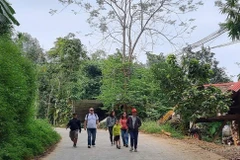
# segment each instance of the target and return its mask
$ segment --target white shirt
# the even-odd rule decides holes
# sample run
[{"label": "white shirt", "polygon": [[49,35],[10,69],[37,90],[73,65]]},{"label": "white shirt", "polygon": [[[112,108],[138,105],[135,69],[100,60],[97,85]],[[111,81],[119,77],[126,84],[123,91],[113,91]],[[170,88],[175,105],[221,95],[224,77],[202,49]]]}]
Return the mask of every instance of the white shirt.
[{"label": "white shirt", "polygon": [[92,114],[88,113],[85,117],[85,119],[87,122],[87,128],[97,128],[97,120],[99,120],[98,115],[94,113]]}]

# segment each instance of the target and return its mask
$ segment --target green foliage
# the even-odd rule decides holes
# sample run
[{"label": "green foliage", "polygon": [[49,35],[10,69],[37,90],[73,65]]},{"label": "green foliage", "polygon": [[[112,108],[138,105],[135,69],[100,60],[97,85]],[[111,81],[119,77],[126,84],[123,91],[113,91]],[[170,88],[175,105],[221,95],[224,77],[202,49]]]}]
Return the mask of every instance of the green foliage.
[{"label": "green foliage", "polygon": [[[0,96],[1,94],[0,102],[1,106],[0,107],[0,128],[8,128],[9,123],[11,127],[5,130],[1,130],[0,139],[7,138],[10,133],[11,129],[15,128],[24,127],[28,121],[33,115],[33,110],[32,106],[34,102],[36,85],[35,82],[35,73],[33,65],[27,60],[21,56],[21,52],[15,44],[11,42],[11,40],[4,38],[0,38],[0,69],[1,67],[0,74],[1,74],[0,81]],[[13,119],[15,123],[9,122],[5,123],[8,119]]]},{"label": "green foliage", "polygon": [[60,137],[47,122],[48,121],[40,120],[32,120],[28,125],[22,132],[16,132],[16,130],[12,131],[11,136],[11,137],[8,141],[4,140],[0,145],[1,150],[0,151],[0,159],[5,160],[16,160],[29,159],[41,154],[45,152],[46,149],[56,143],[60,140]]},{"label": "green foliage", "polygon": [[68,118],[73,111],[73,107],[74,101],[80,99],[83,94],[82,92],[83,88],[82,84],[86,84],[82,81],[86,79],[81,69],[83,67],[84,61],[88,59],[86,52],[83,45],[79,39],[75,38],[74,34],[71,33],[66,36],[58,38],[55,43],[55,46],[48,51],[47,54],[49,58],[49,62],[46,62],[39,67],[39,102],[38,113],[39,117],[43,117],[49,119],[54,125],[58,125],[64,123]]},{"label": "green foliage", "polygon": [[18,21],[17,21],[13,15],[15,14],[15,10],[13,9],[8,1],[4,0],[0,0],[0,24],[8,23],[17,25],[18,26],[20,25]]},{"label": "green foliage", "polygon": [[101,65],[101,61],[91,60],[89,60],[85,62],[84,63],[81,67],[81,69],[78,74],[79,78],[77,84],[78,82],[79,89],[80,99],[96,99],[100,94],[101,80],[102,76]]},{"label": "green foliage", "polygon": [[[218,66],[219,62],[214,58],[215,54],[207,49],[208,48],[201,47],[203,48],[199,51],[195,53],[196,52],[189,52],[185,53],[185,55],[181,57],[182,61],[183,69],[187,72],[188,70],[194,74],[197,72],[194,70],[198,69],[196,77],[195,77],[195,80],[202,79],[204,81],[206,80],[210,82],[208,83],[222,83],[231,81],[231,80],[227,75],[224,68],[221,68]],[[195,66],[193,66],[194,64],[190,64],[193,63],[193,59],[195,64],[196,62]],[[194,78],[194,77],[188,77],[190,78]],[[203,83],[207,83],[209,82],[205,82]],[[190,74],[191,76],[193,75],[191,74]]]},{"label": "green foliage", "polygon": [[228,111],[230,107],[228,107],[231,103],[230,93],[224,93],[219,89],[215,87],[209,87],[205,89],[204,89],[200,87],[192,87],[184,91],[182,100],[179,104],[176,110],[181,115],[183,119],[194,121],[198,118],[205,118],[217,116],[217,113],[224,113]]},{"label": "green foliage", "polygon": [[203,123],[199,124],[199,126],[201,129],[201,135],[203,140],[207,141],[212,142],[213,139],[216,133],[216,131],[217,133],[221,125],[221,122],[209,122],[211,123],[207,122],[209,123]]},{"label": "green foliage", "polygon": [[167,123],[163,125],[159,125],[157,122],[151,121],[147,121],[143,122],[143,123],[140,129],[140,130],[146,133],[157,133],[161,134],[163,133],[162,131],[168,132],[171,133],[171,137],[178,138],[178,139],[182,139],[184,137],[181,133],[181,131],[179,131],[169,124]]},{"label": "green foliage", "polygon": [[218,88],[210,87],[204,90],[203,84],[208,83],[212,75],[211,64],[205,62],[203,58],[201,58],[198,60],[187,56],[182,58],[182,65],[179,65],[175,56],[170,54],[168,57],[152,65],[151,67],[156,83],[159,87],[159,91],[165,94],[159,98],[162,98],[162,103],[166,106],[175,107],[176,112],[180,114],[183,122],[187,124],[191,120],[193,121],[201,117],[207,118],[208,117],[216,116],[217,113],[223,113],[228,111],[228,107],[231,103],[230,96],[226,93],[222,93]]},{"label": "green foliage", "polygon": [[27,59],[22,55],[22,51],[8,38],[0,37],[0,96],[0,143],[0,160],[15,160],[28,159],[41,153],[48,147],[59,140],[59,135],[55,132],[52,129],[46,122],[38,120],[34,120],[34,113],[35,109],[34,107],[36,88],[36,71],[33,64]]},{"label": "green foliage", "polygon": [[147,117],[146,110],[151,109],[157,97],[154,97],[153,95],[156,88],[153,83],[153,77],[151,73],[149,68],[147,68],[143,65],[136,63],[131,64],[124,62],[123,64],[120,54],[114,54],[116,55],[109,56],[108,59],[104,60],[102,64],[102,79],[101,94],[98,98],[103,101],[105,110],[112,110],[114,106],[116,110],[117,109],[122,110],[127,110],[127,108],[133,106],[137,108],[138,112],[141,117]]},{"label": "green foliage", "polygon": [[43,53],[43,49],[40,46],[39,41],[35,38],[33,38],[30,34],[26,33],[23,33],[19,32],[15,35],[14,39],[15,43],[19,45],[19,46],[22,50],[23,51],[23,55],[33,62],[33,63],[37,64],[44,63],[46,60]]},{"label": "green foliage", "polygon": [[229,31],[229,37],[230,37],[234,40],[239,40],[240,38],[240,24],[239,11],[239,7],[240,3],[239,0],[225,0],[224,4],[221,0],[219,0],[215,2],[218,7],[220,7],[221,12],[227,16],[226,21],[225,23],[221,24],[221,25]]},{"label": "green foliage", "polygon": [[152,65],[151,70],[154,76],[155,83],[159,89],[159,92],[163,95],[160,98],[162,99],[162,103],[169,107],[174,107],[180,100],[181,102],[181,94],[186,88],[189,84],[185,79],[185,75],[182,69],[177,63],[176,58],[174,55],[170,55],[167,59],[164,58],[163,60],[156,64]]}]

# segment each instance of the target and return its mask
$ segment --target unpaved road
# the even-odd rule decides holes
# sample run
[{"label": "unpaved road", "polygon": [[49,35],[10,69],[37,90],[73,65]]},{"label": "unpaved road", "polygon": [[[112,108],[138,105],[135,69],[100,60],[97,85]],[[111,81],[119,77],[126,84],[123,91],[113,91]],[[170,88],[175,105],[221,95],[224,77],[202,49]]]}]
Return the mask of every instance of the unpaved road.
[{"label": "unpaved road", "polygon": [[157,137],[141,133],[139,136],[139,143],[138,152],[130,152],[128,148],[123,147],[117,150],[115,146],[111,146],[109,140],[107,131],[99,130],[97,132],[97,136],[96,147],[89,149],[87,147],[87,133],[83,130],[81,134],[79,134],[79,139],[78,143],[77,148],[73,148],[70,140],[68,136],[69,130],[64,129],[60,128],[56,128],[56,130],[62,137],[62,139],[55,150],[44,158],[41,160],[223,160],[224,158],[216,154],[202,149],[194,145],[189,144],[176,140],[169,138],[165,139],[161,137]]}]

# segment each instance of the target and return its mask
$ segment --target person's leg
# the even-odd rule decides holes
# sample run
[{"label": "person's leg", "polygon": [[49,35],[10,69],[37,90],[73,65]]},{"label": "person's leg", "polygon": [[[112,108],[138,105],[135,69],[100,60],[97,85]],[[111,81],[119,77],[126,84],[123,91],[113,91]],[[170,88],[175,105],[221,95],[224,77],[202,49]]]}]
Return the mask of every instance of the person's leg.
[{"label": "person's leg", "polygon": [[119,143],[119,150],[121,146],[120,136],[119,134],[118,145]]},{"label": "person's leg", "polygon": [[113,143],[113,136],[112,131],[113,127],[108,127],[109,134],[110,142]]},{"label": "person's leg", "polygon": [[72,142],[73,141],[74,141],[72,134],[71,130],[70,132],[69,130],[69,136]]},{"label": "person's leg", "polygon": [[96,129],[92,129],[92,133],[91,131],[92,135],[92,145],[95,146],[96,136]]},{"label": "person's leg", "polygon": [[74,131],[74,145],[76,148],[76,146],[78,139],[78,131],[76,131],[78,130]]},{"label": "person's leg", "polygon": [[121,129],[121,134],[123,145],[124,147],[125,145],[125,130]]},{"label": "person's leg", "polygon": [[117,142],[118,146],[118,149],[120,149],[120,138]]},{"label": "person's leg", "polygon": [[133,144],[134,138],[133,131],[130,131],[130,143],[131,147],[130,151],[134,150],[133,149]]},{"label": "person's leg", "polygon": [[138,139],[138,131],[135,131],[134,134],[134,145],[135,151],[137,151]]},{"label": "person's leg", "polygon": [[126,131],[124,135],[125,141],[125,146],[128,147],[129,134],[127,130]]},{"label": "person's leg", "polygon": [[87,129],[88,137],[88,146],[90,149],[91,145],[91,129]]}]

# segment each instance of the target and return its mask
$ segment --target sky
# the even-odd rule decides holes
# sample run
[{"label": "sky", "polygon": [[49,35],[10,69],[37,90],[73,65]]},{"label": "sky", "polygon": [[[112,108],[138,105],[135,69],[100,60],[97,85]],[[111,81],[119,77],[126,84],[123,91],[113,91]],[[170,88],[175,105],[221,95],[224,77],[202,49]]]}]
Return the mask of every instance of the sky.
[{"label": "sky", "polygon": [[[24,32],[28,33],[39,40],[41,46],[46,51],[53,47],[56,38],[65,36],[71,32],[76,34],[76,35],[86,47],[89,52],[93,52],[98,49],[103,49],[107,52],[113,53],[116,49],[111,45],[102,42],[100,35],[85,36],[92,31],[86,21],[87,15],[83,13],[75,15],[71,10],[80,10],[75,6],[69,6],[66,8],[56,0],[9,0],[16,12],[15,16],[20,23],[20,27],[15,27],[16,31]],[[185,39],[185,42],[179,41],[182,45],[191,44],[205,37],[219,29],[219,23],[224,21],[226,17],[220,13],[219,9],[215,6],[213,0],[204,0],[204,5],[200,7],[197,11],[191,13],[190,17],[196,19],[193,24],[198,27]],[[220,62],[219,67],[225,67],[228,75],[233,77],[233,81],[237,81],[236,75],[240,74],[240,67],[235,63],[240,62],[240,56],[239,51],[240,47],[240,43],[235,43],[237,44],[211,50],[212,52],[216,53],[215,57]],[[227,32],[216,39],[204,45],[212,47],[218,45],[227,43],[231,41],[228,37]],[[171,53],[175,51],[169,44],[165,43],[154,47],[153,53]],[[142,53],[137,55],[138,60],[142,62],[146,62],[146,56]],[[49,13],[50,9],[57,9],[59,13],[52,15]]]}]

